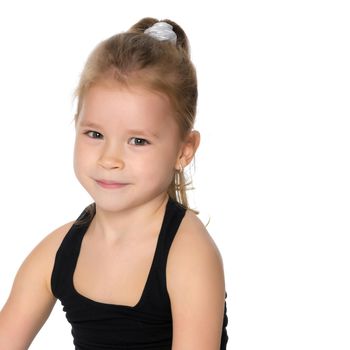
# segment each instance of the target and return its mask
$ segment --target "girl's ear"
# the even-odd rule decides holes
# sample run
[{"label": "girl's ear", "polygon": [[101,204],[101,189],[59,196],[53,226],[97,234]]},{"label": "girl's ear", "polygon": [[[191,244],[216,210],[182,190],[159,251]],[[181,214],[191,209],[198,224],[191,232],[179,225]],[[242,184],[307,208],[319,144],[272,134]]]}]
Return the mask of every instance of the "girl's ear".
[{"label": "girl's ear", "polygon": [[182,144],[177,161],[176,165],[176,169],[179,170],[186,167],[192,160],[200,143],[200,134],[198,131],[192,130],[186,137]]}]

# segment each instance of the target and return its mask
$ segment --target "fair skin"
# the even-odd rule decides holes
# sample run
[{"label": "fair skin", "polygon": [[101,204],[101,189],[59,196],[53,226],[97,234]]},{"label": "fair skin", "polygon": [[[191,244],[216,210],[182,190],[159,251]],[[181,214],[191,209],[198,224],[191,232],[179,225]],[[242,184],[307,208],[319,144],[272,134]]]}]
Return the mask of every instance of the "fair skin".
[{"label": "fair skin", "polygon": [[[125,88],[106,81],[88,89],[76,125],[76,137],[74,166],[77,177],[96,203],[96,214],[84,237],[73,280],[75,289],[81,294],[96,301],[112,304],[134,306],[140,299],[150,268],[160,227],[168,197],[166,191],[175,170],[190,164],[199,144],[199,133],[192,131],[182,140],[169,103],[165,96],[148,91],[139,87]],[[171,247],[168,257],[166,275],[168,293],[170,297],[173,321],[173,350],[215,350],[219,348],[223,318],[225,289],[223,267],[219,251],[200,220],[191,211],[187,211]],[[47,236],[33,251],[24,262],[17,275],[9,298],[0,314],[0,349],[15,350],[27,349],[49,315],[56,300],[52,294],[50,280],[56,252],[72,223],[68,223]]]}]

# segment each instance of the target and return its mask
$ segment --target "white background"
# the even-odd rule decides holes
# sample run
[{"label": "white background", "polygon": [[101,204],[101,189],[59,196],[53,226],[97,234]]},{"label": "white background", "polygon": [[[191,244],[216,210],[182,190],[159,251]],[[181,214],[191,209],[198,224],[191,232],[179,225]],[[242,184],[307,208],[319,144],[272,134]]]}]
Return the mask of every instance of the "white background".
[{"label": "white background", "polygon": [[[349,224],[350,193],[349,134],[350,130],[349,97],[350,87],[349,12],[346,1],[318,1],[300,0],[288,1],[256,0],[200,2],[190,1],[85,1],[10,1],[0,3],[0,81],[1,161],[0,304],[5,303],[17,269],[32,248],[46,235],[60,225],[76,218],[90,200],[75,179],[72,168],[72,151],[74,138],[72,94],[87,55],[98,42],[118,32],[126,30],[142,17],[170,18],[178,22],[188,34],[191,43],[193,61],[197,67],[200,92],[197,127],[202,133],[202,142],[196,160],[194,205],[200,210],[203,221],[211,220],[208,228],[223,256],[225,267],[230,339],[228,349],[294,349],[350,349],[350,252]],[[31,349],[73,349],[69,326],[58,302],[51,316],[33,343]]]}]

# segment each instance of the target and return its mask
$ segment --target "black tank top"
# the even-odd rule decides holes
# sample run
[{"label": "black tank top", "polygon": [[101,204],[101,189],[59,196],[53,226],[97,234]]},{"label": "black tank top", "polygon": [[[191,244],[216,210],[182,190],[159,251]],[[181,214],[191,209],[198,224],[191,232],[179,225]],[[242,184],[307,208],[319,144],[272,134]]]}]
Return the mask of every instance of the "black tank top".
[{"label": "black tank top", "polygon": [[[172,340],[172,318],[170,301],[166,286],[166,265],[168,253],[179,226],[185,214],[185,210],[180,204],[169,198],[166,208],[153,259],[147,280],[139,302],[134,306],[107,304],[94,301],[78,293],[73,284],[73,276],[78,259],[83,238],[92,220],[92,216],[85,209],[68,232],[62,242],[57,252],[51,279],[51,286],[54,296],[61,301],[68,320],[72,327],[72,333],[76,350],[131,349],[171,350]],[[226,344],[228,339],[226,329],[227,324],[226,303],[220,349],[226,349]]]}]

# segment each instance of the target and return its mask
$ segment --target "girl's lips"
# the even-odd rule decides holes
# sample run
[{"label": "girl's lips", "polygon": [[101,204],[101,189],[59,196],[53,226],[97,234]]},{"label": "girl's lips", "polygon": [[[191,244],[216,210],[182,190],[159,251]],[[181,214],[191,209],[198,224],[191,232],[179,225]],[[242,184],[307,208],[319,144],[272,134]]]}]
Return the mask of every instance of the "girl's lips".
[{"label": "girl's lips", "polygon": [[126,183],[120,183],[107,180],[96,180],[97,184],[103,188],[110,189],[116,189],[124,187],[128,184]]}]

